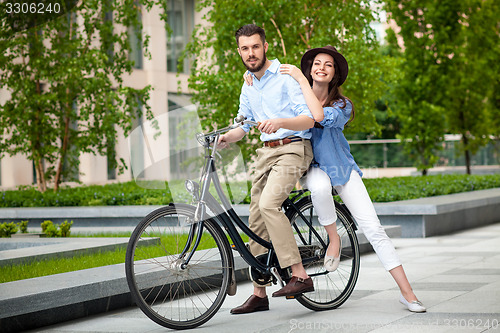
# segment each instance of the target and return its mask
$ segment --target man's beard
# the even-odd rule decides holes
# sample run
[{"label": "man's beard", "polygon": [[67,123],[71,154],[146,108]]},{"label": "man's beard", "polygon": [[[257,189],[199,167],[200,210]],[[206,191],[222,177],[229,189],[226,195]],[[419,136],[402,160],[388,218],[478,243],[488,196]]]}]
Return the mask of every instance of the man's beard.
[{"label": "man's beard", "polygon": [[242,57],[241,59],[246,68],[251,72],[259,72],[264,66],[267,60],[266,54],[264,52],[263,58],[260,63],[257,64],[256,67],[249,67],[245,61],[244,61]]}]

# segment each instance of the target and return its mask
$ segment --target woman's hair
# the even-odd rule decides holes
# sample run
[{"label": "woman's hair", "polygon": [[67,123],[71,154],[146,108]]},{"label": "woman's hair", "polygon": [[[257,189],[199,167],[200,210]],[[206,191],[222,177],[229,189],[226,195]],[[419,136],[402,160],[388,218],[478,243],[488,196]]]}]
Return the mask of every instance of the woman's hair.
[{"label": "woman's hair", "polygon": [[352,106],[351,117],[345,125],[347,127],[354,119],[355,113],[353,104],[351,100],[343,95],[341,89],[338,84],[340,77],[340,72],[336,61],[334,61],[334,75],[333,79],[329,82],[328,91],[328,95],[323,107],[328,107],[333,105],[333,102],[340,100],[343,102],[342,108],[346,107],[346,99],[350,102]]}]

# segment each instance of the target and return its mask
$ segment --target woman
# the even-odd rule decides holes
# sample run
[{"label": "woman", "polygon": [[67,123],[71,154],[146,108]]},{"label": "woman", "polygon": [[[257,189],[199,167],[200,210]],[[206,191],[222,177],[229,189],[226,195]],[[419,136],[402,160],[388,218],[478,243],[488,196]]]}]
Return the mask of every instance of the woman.
[{"label": "woman", "polygon": [[[324,259],[325,268],[330,271],[337,270],[340,260],[341,239],[337,233],[335,208],[331,192],[333,186],[376,252],[385,269],[390,272],[400,289],[400,302],[413,312],[425,312],[426,308],[419,302],[412,289],[392,243],[381,225],[371,200],[361,179],[362,173],[351,155],[348,143],[343,133],[344,126],[354,118],[354,109],[351,101],[341,94],[340,87],[347,78],[348,66],[346,59],[332,46],[308,50],[301,59],[301,71],[293,65],[282,65],[280,69],[281,73],[291,75],[300,85],[308,106],[317,122],[312,131],[312,142],[315,160],[301,182],[310,190],[313,204],[318,215],[318,220],[325,228],[331,241]],[[251,84],[249,78],[245,75],[245,80]]]}]

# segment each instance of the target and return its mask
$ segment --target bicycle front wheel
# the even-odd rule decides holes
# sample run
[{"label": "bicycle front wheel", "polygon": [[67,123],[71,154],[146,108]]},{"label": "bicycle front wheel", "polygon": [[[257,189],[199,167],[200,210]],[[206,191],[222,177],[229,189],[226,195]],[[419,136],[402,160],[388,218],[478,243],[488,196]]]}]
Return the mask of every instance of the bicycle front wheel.
[{"label": "bicycle front wheel", "polygon": [[324,268],[323,261],[329,241],[327,232],[323,226],[319,224],[310,197],[303,197],[296,205],[299,212],[293,209],[287,210],[287,215],[291,222],[306,271],[313,281],[315,290],[295,297],[301,304],[310,309],[317,311],[333,309],[338,307],[344,303],[352,293],[358,277],[360,262],[359,246],[354,227],[354,222],[349,214],[341,205],[336,202],[337,222],[336,221],[337,231],[342,241],[341,261],[337,270],[330,272]]},{"label": "bicycle front wheel", "polygon": [[[215,315],[225,299],[230,277],[230,251],[224,233],[213,220],[204,220],[201,236],[199,230],[201,223],[194,223],[195,208],[187,204],[163,207],[151,213],[142,220],[133,232],[128,245],[126,256],[126,277],[132,295],[136,303],[147,316],[160,325],[174,329],[190,329],[203,324]],[[192,255],[186,266],[184,260]],[[198,241],[197,249],[192,249]]]}]

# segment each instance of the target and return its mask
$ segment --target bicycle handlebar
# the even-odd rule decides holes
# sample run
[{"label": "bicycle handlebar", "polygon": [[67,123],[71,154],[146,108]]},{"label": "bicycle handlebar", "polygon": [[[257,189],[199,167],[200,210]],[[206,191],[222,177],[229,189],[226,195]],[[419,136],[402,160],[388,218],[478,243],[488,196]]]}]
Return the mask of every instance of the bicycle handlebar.
[{"label": "bicycle handlebar", "polygon": [[[254,126],[259,126],[261,122],[250,121],[252,120],[247,120],[243,116],[239,116],[234,119],[234,123],[233,124],[223,128],[204,134],[205,133],[198,133],[197,136],[198,141],[202,144],[205,144],[205,142],[212,143],[215,138],[216,137],[223,133],[227,132],[232,129],[237,128],[246,124]],[[203,141],[200,140],[202,139]]]}]

